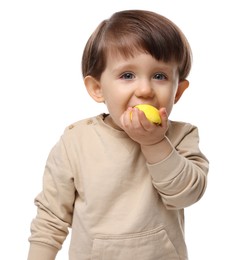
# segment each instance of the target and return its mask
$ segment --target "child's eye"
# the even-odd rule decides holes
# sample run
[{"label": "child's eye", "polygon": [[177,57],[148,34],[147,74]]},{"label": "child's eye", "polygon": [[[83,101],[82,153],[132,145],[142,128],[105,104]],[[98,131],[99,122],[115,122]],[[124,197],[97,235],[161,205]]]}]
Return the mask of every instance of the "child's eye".
[{"label": "child's eye", "polygon": [[130,80],[134,78],[134,77],[133,73],[127,72],[125,73],[124,73],[119,77],[122,79]]},{"label": "child's eye", "polygon": [[158,73],[154,75],[154,79],[161,80],[166,80],[167,78],[167,76],[162,73]]}]

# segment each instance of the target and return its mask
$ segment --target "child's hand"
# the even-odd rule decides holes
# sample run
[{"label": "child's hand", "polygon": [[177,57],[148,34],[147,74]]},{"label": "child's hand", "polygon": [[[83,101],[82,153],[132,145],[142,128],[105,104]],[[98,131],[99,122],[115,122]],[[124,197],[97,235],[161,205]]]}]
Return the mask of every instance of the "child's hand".
[{"label": "child's hand", "polygon": [[[165,136],[168,128],[168,116],[165,108],[161,108],[159,111],[161,119],[161,124],[159,125],[150,122],[146,117],[144,113],[136,108],[129,107],[122,115],[120,119],[121,121],[122,128],[128,135],[132,139],[136,142],[140,144],[142,152],[145,157],[147,162],[153,164],[159,162],[163,160],[172,152],[173,148],[167,137]],[[131,117],[131,112],[132,114],[132,120]]]},{"label": "child's hand", "polygon": [[129,107],[123,114],[121,117],[121,122],[123,130],[128,134],[130,138],[142,145],[150,146],[161,142],[164,138],[166,132],[168,128],[168,116],[165,108],[161,108],[159,111],[161,119],[161,124],[159,125],[153,123],[148,120],[143,112],[136,108]]}]

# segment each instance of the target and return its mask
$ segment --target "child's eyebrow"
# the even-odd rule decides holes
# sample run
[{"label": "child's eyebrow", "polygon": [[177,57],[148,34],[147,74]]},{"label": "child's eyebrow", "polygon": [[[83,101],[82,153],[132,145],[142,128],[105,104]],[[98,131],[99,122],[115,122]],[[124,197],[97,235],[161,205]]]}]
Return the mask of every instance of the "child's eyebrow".
[{"label": "child's eyebrow", "polygon": [[[113,68],[111,70],[112,73],[119,73],[121,71],[126,71],[133,70],[137,68],[137,64],[133,64],[129,62],[128,64],[127,62],[121,65],[117,65]],[[174,66],[165,64],[160,64],[156,65],[151,69],[159,72],[161,71],[169,73],[173,73],[175,68]]]},{"label": "child's eyebrow", "polygon": [[135,65],[128,63],[126,64],[124,64],[114,67],[112,70],[113,73],[116,73],[120,71],[134,70],[136,67]]}]

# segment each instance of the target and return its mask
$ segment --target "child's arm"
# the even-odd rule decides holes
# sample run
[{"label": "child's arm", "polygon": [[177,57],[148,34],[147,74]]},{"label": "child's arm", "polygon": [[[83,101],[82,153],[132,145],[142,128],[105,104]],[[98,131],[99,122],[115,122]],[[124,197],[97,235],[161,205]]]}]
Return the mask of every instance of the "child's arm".
[{"label": "child's arm", "polygon": [[[152,177],[152,181],[166,207],[170,209],[184,208],[194,203],[200,199],[204,192],[206,187],[207,174],[208,170],[208,161],[200,151],[198,146],[199,140],[197,128],[188,124],[181,127],[177,128],[173,135],[168,137],[168,127],[169,123],[167,117],[166,110],[161,109],[161,114],[162,124],[157,126],[147,121],[143,113],[139,112],[136,115],[135,120],[130,121],[129,118],[130,109],[122,116],[122,124],[123,128],[130,137],[141,145],[141,149],[146,159],[149,171]],[[169,138],[173,137],[173,141]]]},{"label": "child's arm", "polygon": [[38,208],[37,217],[32,221],[31,228],[31,235],[29,239],[31,244],[29,252],[28,260],[53,260],[65,239],[68,233],[68,229],[71,225],[73,208],[75,197],[75,191],[72,174],[72,170],[66,153],[63,141],[61,140],[52,150],[48,158],[45,169],[43,181],[43,191],[35,198],[35,203]]},{"label": "child's arm", "polygon": [[[147,164],[150,173],[152,177],[152,183],[160,195],[165,205],[168,209],[175,209],[184,208],[198,201],[202,196],[206,188],[207,180],[207,176],[209,165],[208,161],[204,155],[201,152],[198,146],[199,141],[198,130],[196,127],[189,125],[185,125],[182,127],[187,129],[185,134],[176,131],[176,137],[173,137],[172,144],[175,148],[172,150],[171,154],[162,161],[158,163],[151,164]],[[171,140],[167,139],[170,143]]]}]

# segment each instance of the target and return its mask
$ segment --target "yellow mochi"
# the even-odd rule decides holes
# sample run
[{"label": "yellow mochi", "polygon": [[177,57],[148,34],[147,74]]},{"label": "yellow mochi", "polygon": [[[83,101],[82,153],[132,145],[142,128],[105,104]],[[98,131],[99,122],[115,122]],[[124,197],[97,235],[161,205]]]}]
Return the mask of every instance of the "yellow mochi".
[{"label": "yellow mochi", "polygon": [[157,109],[153,106],[146,104],[138,104],[140,105],[136,105],[135,107],[144,112],[147,119],[151,122],[156,124],[160,124],[161,122],[161,118],[160,118],[158,109]]}]

